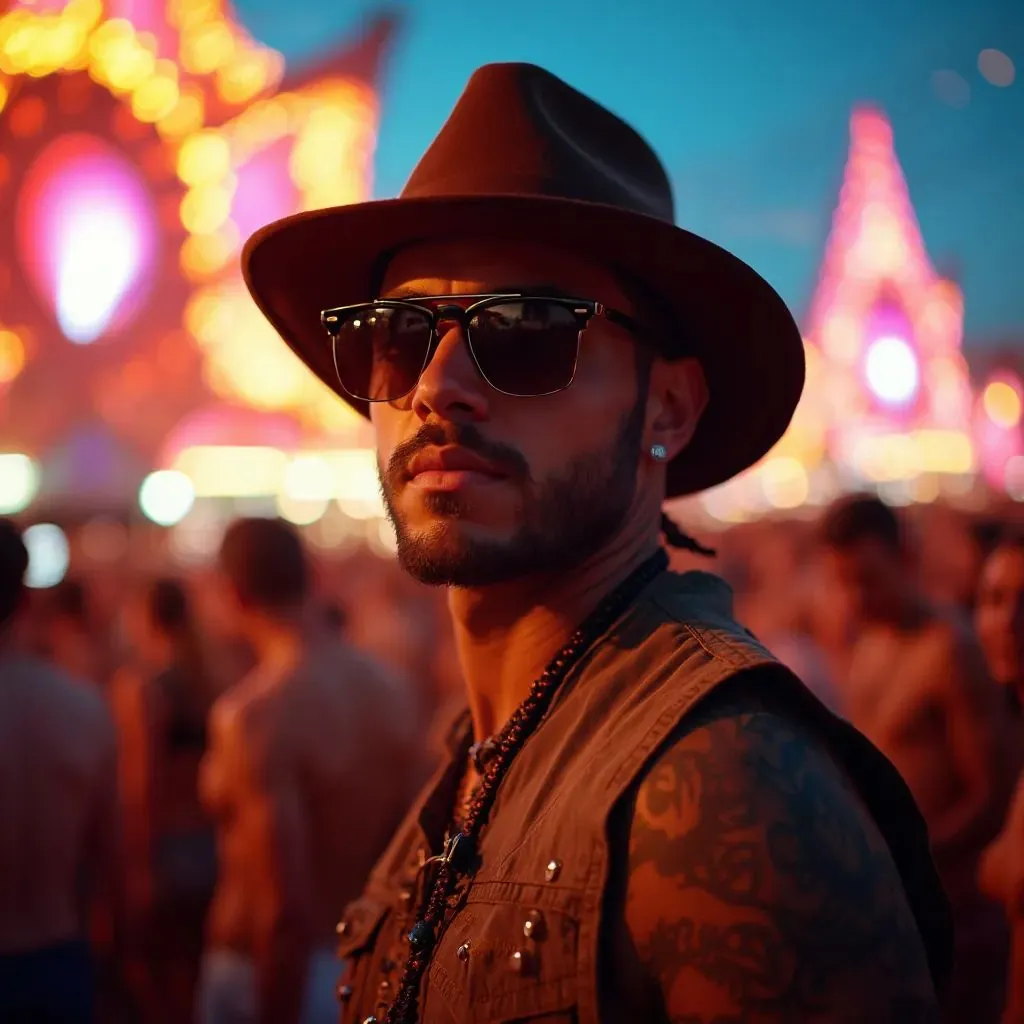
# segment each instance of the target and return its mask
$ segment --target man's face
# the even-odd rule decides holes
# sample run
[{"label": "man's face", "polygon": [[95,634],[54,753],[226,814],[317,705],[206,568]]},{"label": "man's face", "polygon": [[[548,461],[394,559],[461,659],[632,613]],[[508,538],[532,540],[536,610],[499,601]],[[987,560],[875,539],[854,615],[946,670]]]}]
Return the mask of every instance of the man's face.
[{"label": "man's face", "polygon": [[822,566],[826,588],[837,596],[842,612],[851,624],[886,621],[898,613],[903,585],[903,575],[907,570],[904,560],[886,544],[876,538],[865,538],[845,547],[826,549],[823,554]]},{"label": "man's face", "polygon": [[[444,324],[433,356],[414,390],[402,400],[371,405],[384,501],[397,533],[399,558],[407,571],[425,583],[480,587],[534,573],[576,566],[604,545],[623,527],[635,499],[646,404],[646,380],[638,381],[636,344],[626,329],[595,316],[583,333],[575,379],[568,389],[542,397],[513,397],[494,390],[478,372],[460,327]],[[599,301],[626,314],[635,312],[611,272],[547,247],[491,240],[424,246],[404,251],[393,261],[383,284],[382,296],[447,296],[510,292],[563,295]],[[422,468],[440,453],[481,460],[477,468],[431,471]]]}]

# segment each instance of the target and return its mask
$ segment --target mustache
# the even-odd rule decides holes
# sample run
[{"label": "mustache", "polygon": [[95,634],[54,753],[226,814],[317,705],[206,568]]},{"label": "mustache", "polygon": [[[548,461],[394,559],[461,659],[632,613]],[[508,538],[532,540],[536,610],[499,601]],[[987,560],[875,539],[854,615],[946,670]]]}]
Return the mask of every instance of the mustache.
[{"label": "mustache", "polygon": [[510,446],[490,441],[473,424],[454,424],[424,423],[413,436],[397,444],[389,459],[385,474],[385,482],[391,487],[402,481],[410,461],[418,452],[431,447],[457,446],[467,449],[499,467],[515,479],[529,481],[531,476],[528,464],[520,452]]}]

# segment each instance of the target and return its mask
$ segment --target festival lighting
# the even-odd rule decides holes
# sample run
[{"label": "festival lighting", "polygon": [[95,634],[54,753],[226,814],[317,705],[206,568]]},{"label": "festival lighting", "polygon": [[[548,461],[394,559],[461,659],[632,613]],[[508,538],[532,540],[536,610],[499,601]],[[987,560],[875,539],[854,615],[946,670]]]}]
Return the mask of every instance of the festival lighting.
[{"label": "festival lighting", "polygon": [[1021,425],[1024,411],[1024,382],[1017,373],[1010,369],[1000,369],[991,374],[980,391],[976,405],[974,420],[974,431],[979,448],[982,474],[991,487],[997,491],[1004,491],[1013,497],[1020,487],[1019,471],[1011,468],[1019,464],[1014,461],[1024,455],[1024,430]]},{"label": "festival lighting", "polygon": [[177,524],[191,511],[195,500],[195,491],[191,480],[186,474],[173,470],[159,470],[147,475],[139,490],[139,506],[145,516],[158,525],[168,527]]},{"label": "festival lighting", "polygon": [[1007,380],[994,380],[986,386],[982,395],[982,401],[985,412],[989,419],[997,426],[1007,430],[1015,428],[1020,424],[1022,415],[1022,397],[1018,382],[1011,382]]},{"label": "festival lighting", "polygon": [[122,319],[145,300],[145,286],[153,259],[157,234],[156,219],[150,194],[135,168],[106,142],[84,133],[62,134],[40,154],[24,178],[18,202],[16,228],[20,258],[41,297],[52,305],[58,323],[66,337],[75,344],[88,344],[101,336],[120,313]]},{"label": "festival lighting", "polygon": [[15,515],[27,508],[35,498],[39,484],[39,474],[37,465],[29,456],[19,453],[0,453],[0,515]]},{"label": "festival lighting", "polygon": [[0,329],[0,387],[14,380],[22,370],[25,360],[25,349],[23,340],[16,331]]},{"label": "festival lighting", "polygon": [[[759,467],[701,499],[706,513],[725,522],[738,522],[778,509],[825,501],[843,487],[873,485],[888,488],[895,499],[928,500],[957,491],[977,468],[979,457],[971,435],[973,394],[961,346],[963,300],[957,285],[938,276],[926,252],[894,146],[891,126],[881,111],[859,107],[851,117],[849,158],[817,285],[805,325],[806,387],[788,431]],[[1008,417],[1011,406],[1003,393],[1000,408]]]},{"label": "festival lighting", "polygon": [[875,396],[890,406],[904,406],[916,396],[920,381],[918,362],[912,347],[902,338],[895,336],[884,336],[872,342],[867,350],[865,358],[865,373],[868,385]]},{"label": "festival lighting", "polygon": [[64,579],[70,563],[70,551],[67,536],[59,526],[49,523],[37,523],[24,530],[23,539],[29,558],[29,563],[25,578],[25,585],[34,589],[44,589],[54,587]]}]

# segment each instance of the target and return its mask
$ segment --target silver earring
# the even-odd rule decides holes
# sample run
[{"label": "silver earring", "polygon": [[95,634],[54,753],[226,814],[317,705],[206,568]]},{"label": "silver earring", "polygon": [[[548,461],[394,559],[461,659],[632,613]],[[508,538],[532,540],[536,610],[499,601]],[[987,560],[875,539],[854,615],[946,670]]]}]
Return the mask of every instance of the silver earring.
[{"label": "silver earring", "polygon": [[660,444],[652,444],[650,448],[650,454],[653,459],[660,462],[666,460],[668,453],[666,447]]}]

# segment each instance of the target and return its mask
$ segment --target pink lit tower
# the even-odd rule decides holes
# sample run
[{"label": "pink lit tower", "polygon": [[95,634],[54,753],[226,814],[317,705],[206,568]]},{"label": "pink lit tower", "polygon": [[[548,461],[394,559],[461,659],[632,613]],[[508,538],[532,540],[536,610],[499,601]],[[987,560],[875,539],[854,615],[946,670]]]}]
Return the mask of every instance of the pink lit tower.
[{"label": "pink lit tower", "polygon": [[955,283],[940,276],[929,259],[894,147],[892,127],[881,111],[859,107],[851,118],[851,145],[841,193],[805,331],[815,410],[824,432],[825,445],[841,486],[877,485],[906,500],[926,500],[970,487],[976,462],[971,441],[972,391],[962,351],[963,297]]}]

